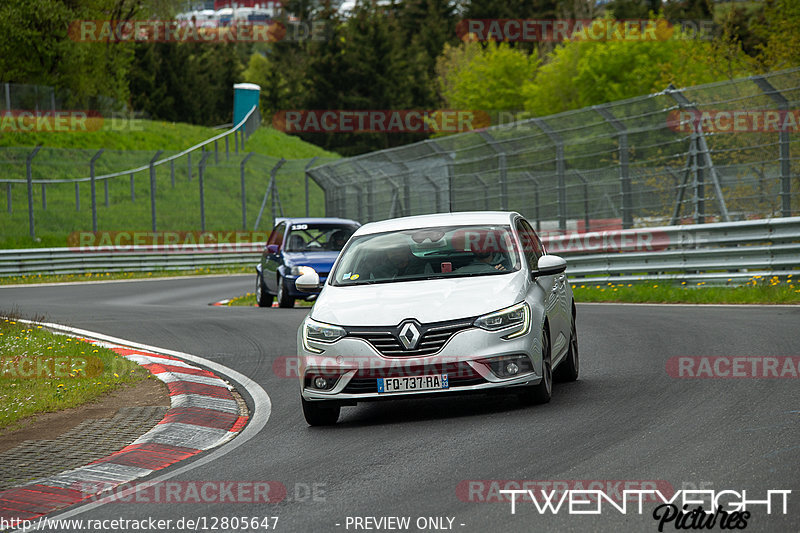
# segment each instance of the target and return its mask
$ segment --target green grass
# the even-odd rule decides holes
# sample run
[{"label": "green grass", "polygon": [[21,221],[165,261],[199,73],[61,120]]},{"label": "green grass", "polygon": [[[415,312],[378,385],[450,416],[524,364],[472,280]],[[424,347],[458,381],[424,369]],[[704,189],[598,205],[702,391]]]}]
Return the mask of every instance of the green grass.
[{"label": "green grass", "polygon": [[[254,293],[247,293],[241,296],[231,298],[225,305],[230,306],[246,306],[250,307],[257,306],[256,298]],[[312,307],[314,302],[309,302],[302,300],[295,300],[295,307]]]},{"label": "green grass", "polygon": [[20,323],[14,318],[7,318],[0,321],[0,397],[0,429],[13,429],[24,423],[23,418],[40,413],[56,411],[85,404],[125,383],[132,383],[150,376],[149,372],[135,363],[122,358],[109,349],[95,346],[81,339],[53,333],[38,326]]},{"label": "green grass", "polygon": [[[146,165],[158,149],[166,150],[162,158],[187,148],[221,132],[210,128],[180,124],[141,121],[142,131],[101,131],[93,133],[62,133],[0,134],[0,177],[16,179],[25,179],[25,159],[37,142],[46,144],[33,160],[32,173],[34,179],[75,179],[89,176],[89,160],[100,147],[106,148],[95,165],[97,176]],[[91,198],[90,183],[79,184],[79,205],[75,205],[75,184],[47,184],[46,189],[47,208],[44,207],[42,185],[33,187],[35,230],[35,240],[29,237],[27,189],[25,183],[11,184],[12,213],[8,214],[5,184],[0,190],[3,205],[0,211],[0,248],[14,248],[66,246],[68,237],[72,232],[92,230]],[[247,142],[246,151],[254,154],[247,162],[245,175],[246,229],[253,229],[270,177],[270,171],[282,157],[287,160],[276,176],[281,205],[285,216],[305,215],[305,167],[311,158],[318,156],[317,164],[339,157],[299,139],[265,127],[256,131]],[[158,231],[185,231],[201,229],[198,168],[202,152],[193,152],[190,181],[186,156],[177,160],[174,167],[175,183],[173,188],[170,165],[156,167],[156,222]],[[231,138],[229,156],[225,156],[224,141],[218,141],[218,153],[210,152],[204,177],[205,230],[242,230],[240,168],[245,152],[235,153]],[[130,177],[126,175],[109,180],[109,207],[105,207],[105,184],[99,181],[96,187],[98,231],[151,231],[149,171],[134,174],[134,201],[131,197]],[[310,214],[315,217],[324,215],[324,194],[312,181],[310,185]],[[267,202],[259,227],[259,231],[269,231],[272,222],[271,203]]]},{"label": "green grass", "polygon": [[75,282],[90,281],[102,281],[126,279],[147,279],[165,277],[194,276],[201,275],[217,275],[247,273],[253,273],[255,269],[251,266],[239,266],[241,267],[213,268],[201,268],[189,270],[155,270],[148,272],[114,272],[77,274],[45,275],[40,274],[0,277],[0,285],[11,285],[45,283]]},{"label": "green grass", "polygon": [[684,283],[656,282],[588,284],[574,281],[572,287],[576,302],[666,303],[717,304],[800,304],[800,282],[796,282],[791,276],[784,278],[776,278],[766,279],[759,277],[752,279],[742,286],[709,286],[703,283],[694,285]]}]

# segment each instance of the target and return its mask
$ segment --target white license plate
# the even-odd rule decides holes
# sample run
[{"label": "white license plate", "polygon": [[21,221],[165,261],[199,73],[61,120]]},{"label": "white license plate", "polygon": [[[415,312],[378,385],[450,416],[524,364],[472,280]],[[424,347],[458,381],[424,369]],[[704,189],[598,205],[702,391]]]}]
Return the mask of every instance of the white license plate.
[{"label": "white license plate", "polygon": [[430,390],[445,389],[449,388],[448,378],[448,374],[434,374],[436,375],[413,376],[390,378],[377,378],[378,393],[384,393],[401,392],[423,390]]}]

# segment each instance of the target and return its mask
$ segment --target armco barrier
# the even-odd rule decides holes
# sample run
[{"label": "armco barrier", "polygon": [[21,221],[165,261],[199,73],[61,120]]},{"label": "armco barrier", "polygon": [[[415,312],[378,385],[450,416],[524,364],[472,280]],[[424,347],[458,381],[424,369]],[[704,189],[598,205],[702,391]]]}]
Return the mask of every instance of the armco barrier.
[{"label": "armco barrier", "polygon": [[674,226],[564,235],[543,239],[548,252],[565,256],[568,266],[567,273],[574,282],[666,280],[672,279],[684,281],[740,281],[757,276],[787,275],[800,270],[800,216],[765,220]]},{"label": "armco barrier", "polygon": [[[762,220],[567,234],[543,239],[548,252],[564,256],[569,264],[567,272],[572,280],[591,282],[610,280],[627,281],[659,279],[696,280],[744,280],[756,275],[786,275],[800,272],[800,216]],[[119,247],[55,248],[19,250],[0,250],[0,276],[98,273],[128,271],[187,270],[210,267],[255,265],[263,247],[259,242],[238,244],[164,245]]]}]

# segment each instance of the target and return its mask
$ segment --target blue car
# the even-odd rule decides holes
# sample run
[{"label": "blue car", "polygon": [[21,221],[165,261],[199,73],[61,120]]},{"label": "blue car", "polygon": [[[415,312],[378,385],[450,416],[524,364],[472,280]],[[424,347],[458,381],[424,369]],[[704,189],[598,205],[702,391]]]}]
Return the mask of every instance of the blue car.
[{"label": "blue car", "polygon": [[271,233],[257,265],[256,296],[259,307],[270,307],[276,297],[280,308],[293,307],[296,299],[311,300],[316,298],[316,294],[298,291],[294,281],[309,267],[318,274],[321,281],[325,281],[337,256],[350,237],[361,225],[357,222],[349,219],[331,218],[291,218],[280,220]]}]

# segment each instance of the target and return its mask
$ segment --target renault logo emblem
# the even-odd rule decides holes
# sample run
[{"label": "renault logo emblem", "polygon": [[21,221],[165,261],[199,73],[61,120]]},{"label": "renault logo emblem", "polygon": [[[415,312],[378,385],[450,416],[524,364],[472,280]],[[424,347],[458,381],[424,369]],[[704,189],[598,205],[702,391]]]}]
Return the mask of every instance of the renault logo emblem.
[{"label": "renault logo emblem", "polygon": [[421,336],[419,330],[413,322],[407,322],[401,327],[398,338],[407,351],[415,348]]}]

